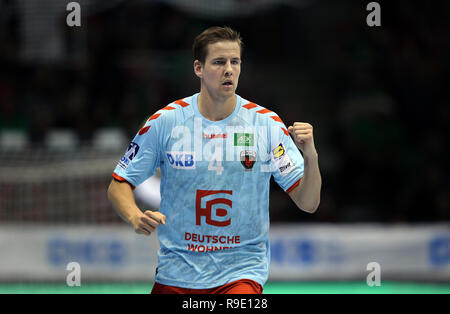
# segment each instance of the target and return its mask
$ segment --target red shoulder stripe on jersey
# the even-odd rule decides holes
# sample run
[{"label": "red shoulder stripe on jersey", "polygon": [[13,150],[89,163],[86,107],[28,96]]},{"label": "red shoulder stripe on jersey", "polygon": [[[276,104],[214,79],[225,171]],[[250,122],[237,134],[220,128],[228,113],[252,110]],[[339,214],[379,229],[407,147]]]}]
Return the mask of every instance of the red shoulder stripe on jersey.
[{"label": "red shoulder stripe on jersey", "polygon": [[115,173],[114,174],[114,171],[112,175],[114,179],[120,182],[124,182],[129,184],[134,191],[135,187],[134,185],[133,185],[125,179],[123,177],[119,176]]},{"label": "red shoulder stripe on jersey", "polygon": [[183,108],[189,106],[190,104],[185,102],[181,99],[178,100],[174,102],[174,103],[179,105],[183,107]]},{"label": "red shoulder stripe on jersey", "polygon": [[287,193],[289,194],[294,188],[298,186],[301,180],[301,177],[299,180],[294,183],[291,187],[286,190],[286,194]]},{"label": "red shoulder stripe on jersey", "polygon": [[281,127],[281,128],[287,137],[288,135],[289,137],[289,133],[288,130],[284,129],[286,128]]},{"label": "red shoulder stripe on jersey", "polygon": [[139,135],[143,135],[144,134],[149,130],[150,126],[146,126],[146,127],[141,128],[139,132]]},{"label": "red shoulder stripe on jersey", "polygon": [[159,110],[173,110],[176,108],[169,106],[167,106],[161,109]]},{"label": "red shoulder stripe on jersey", "polygon": [[268,113],[273,111],[270,110],[265,108],[256,112],[262,114]]},{"label": "red shoulder stripe on jersey", "polygon": [[242,106],[243,107],[247,109],[251,109],[259,106],[251,102],[247,104]]},{"label": "red shoulder stripe on jersey", "polygon": [[277,116],[270,116],[270,119],[271,117],[274,121],[283,123],[281,119],[282,118],[280,118]]},{"label": "red shoulder stripe on jersey", "polygon": [[151,116],[150,117],[148,120],[149,121],[153,120],[158,118],[161,114],[155,114]]}]

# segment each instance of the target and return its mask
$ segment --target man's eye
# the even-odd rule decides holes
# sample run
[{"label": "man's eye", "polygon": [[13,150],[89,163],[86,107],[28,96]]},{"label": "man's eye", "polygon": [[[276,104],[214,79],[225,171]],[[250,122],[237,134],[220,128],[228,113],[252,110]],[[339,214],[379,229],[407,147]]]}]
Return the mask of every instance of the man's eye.
[{"label": "man's eye", "polygon": [[213,63],[215,64],[224,64],[224,61],[220,61],[218,60]]}]

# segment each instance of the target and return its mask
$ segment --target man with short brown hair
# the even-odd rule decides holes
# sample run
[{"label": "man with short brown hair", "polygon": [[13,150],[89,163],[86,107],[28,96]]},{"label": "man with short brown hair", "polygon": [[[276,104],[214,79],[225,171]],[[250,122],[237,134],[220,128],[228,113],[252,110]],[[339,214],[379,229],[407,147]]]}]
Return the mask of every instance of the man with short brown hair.
[{"label": "man with short brown hair", "polygon": [[[269,227],[269,189],[271,175],[299,208],[310,213],[315,213],[320,201],[321,179],[311,124],[298,122],[287,128],[277,114],[236,94],[241,68],[242,41],[238,33],[227,27],[214,27],[206,30],[195,39],[193,47],[194,57],[194,73],[200,80],[200,92],[172,103],[153,114],[139,131],[114,171],[113,178],[108,190],[108,197],[124,219],[132,224],[136,232],[149,235],[157,229],[160,245],[153,293],[262,293],[269,271],[270,252],[268,235]],[[141,211],[134,201],[132,189],[152,175],[159,166],[162,171],[160,212]]]}]

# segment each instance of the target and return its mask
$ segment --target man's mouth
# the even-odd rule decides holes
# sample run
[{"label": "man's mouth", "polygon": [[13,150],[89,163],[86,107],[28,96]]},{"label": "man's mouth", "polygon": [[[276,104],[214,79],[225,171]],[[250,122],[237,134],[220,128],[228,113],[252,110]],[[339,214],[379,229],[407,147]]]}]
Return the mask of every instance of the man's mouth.
[{"label": "man's mouth", "polygon": [[223,82],[222,85],[227,86],[232,86],[233,84],[231,80],[226,80],[228,81]]}]

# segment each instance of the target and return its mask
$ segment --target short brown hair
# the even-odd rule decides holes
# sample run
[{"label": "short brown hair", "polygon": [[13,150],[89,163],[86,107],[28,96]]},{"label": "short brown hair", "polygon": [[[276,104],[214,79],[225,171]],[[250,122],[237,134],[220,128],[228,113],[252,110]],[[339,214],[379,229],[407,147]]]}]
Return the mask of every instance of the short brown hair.
[{"label": "short brown hair", "polygon": [[239,33],[231,28],[226,26],[222,27],[215,26],[209,28],[205,30],[195,38],[192,48],[194,57],[194,60],[198,60],[204,64],[207,54],[207,46],[221,41],[233,41],[238,43],[240,48],[241,55],[242,55],[243,45],[242,39]]}]

